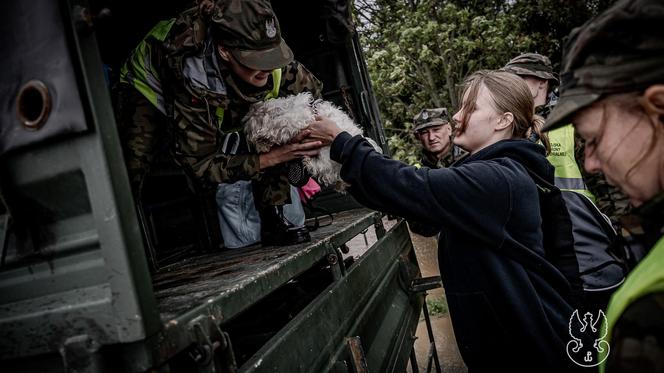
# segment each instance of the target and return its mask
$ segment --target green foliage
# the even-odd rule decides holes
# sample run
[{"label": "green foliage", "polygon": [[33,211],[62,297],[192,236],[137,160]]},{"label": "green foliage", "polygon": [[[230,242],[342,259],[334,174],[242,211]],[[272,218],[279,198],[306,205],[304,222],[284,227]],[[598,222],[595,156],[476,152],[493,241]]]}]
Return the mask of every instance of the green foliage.
[{"label": "green foliage", "polygon": [[448,313],[448,305],[444,295],[438,298],[428,299],[426,300],[428,312],[430,316],[440,316],[444,315]]},{"label": "green foliage", "polygon": [[372,82],[391,149],[395,158],[412,164],[418,160],[420,146],[411,133],[412,119],[422,108],[447,107],[451,115],[458,110],[459,90],[465,76],[479,69],[494,69],[502,67],[509,59],[521,53],[535,51],[549,56],[557,67],[560,62],[563,39],[572,29],[609,5],[610,0],[594,0],[589,2],[580,0],[469,0],[355,0],[356,16]]}]

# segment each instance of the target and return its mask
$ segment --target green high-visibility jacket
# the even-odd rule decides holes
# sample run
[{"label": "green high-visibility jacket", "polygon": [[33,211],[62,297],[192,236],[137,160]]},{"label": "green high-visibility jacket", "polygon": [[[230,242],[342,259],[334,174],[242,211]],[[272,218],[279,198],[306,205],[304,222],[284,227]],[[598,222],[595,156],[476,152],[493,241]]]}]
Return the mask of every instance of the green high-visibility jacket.
[{"label": "green high-visibility jacket", "polygon": [[596,197],[588,190],[583,180],[581,172],[576,161],[574,153],[575,146],[574,127],[570,124],[548,132],[549,138],[551,145],[551,153],[547,158],[551,164],[555,167],[555,185],[562,190],[569,190],[581,193],[587,196],[594,202]]},{"label": "green high-visibility jacket", "polygon": [[620,351],[619,347],[611,344],[615,325],[627,309],[636,302],[650,295],[657,293],[664,293],[664,238],[660,238],[648,255],[640,262],[627,278],[625,282],[613,295],[607,309],[606,317],[608,328],[608,333],[605,339],[609,342],[611,350],[605,349],[599,356],[599,361],[602,361],[600,368],[600,373],[604,373],[606,368],[606,353],[612,354]]},{"label": "green high-visibility jacket", "polygon": [[[170,31],[176,20],[171,19],[159,22],[147,35],[142,41],[131,56],[131,60],[124,64],[121,70],[120,81],[132,85],[154,105],[159,110],[164,114],[166,114],[161,84],[158,72],[154,68],[152,61],[152,44],[146,41],[150,38],[163,42]],[[282,69],[276,69],[272,71],[273,87],[265,96],[265,100],[278,97],[282,73]],[[217,107],[215,111],[218,125],[223,124],[224,110],[222,107]]]}]

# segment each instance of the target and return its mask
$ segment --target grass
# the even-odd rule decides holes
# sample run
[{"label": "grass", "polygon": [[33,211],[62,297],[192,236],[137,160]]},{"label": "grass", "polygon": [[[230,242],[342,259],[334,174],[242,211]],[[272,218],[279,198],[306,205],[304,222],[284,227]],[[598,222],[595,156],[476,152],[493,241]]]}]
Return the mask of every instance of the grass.
[{"label": "grass", "polygon": [[447,314],[448,310],[448,306],[444,295],[436,298],[430,298],[426,300],[428,312],[430,316],[441,316]]}]

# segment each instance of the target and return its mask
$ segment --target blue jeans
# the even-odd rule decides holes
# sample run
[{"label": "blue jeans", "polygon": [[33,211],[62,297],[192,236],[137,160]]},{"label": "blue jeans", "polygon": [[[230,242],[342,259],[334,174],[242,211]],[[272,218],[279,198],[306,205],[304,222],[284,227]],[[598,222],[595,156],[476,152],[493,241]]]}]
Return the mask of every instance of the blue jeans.
[{"label": "blue jeans", "polygon": [[[216,197],[220,226],[225,248],[240,248],[260,242],[260,220],[259,215],[255,207],[251,181],[239,181],[231,184],[223,183],[218,186]],[[299,196],[295,187],[291,187],[291,204],[284,205],[284,216],[291,222],[297,226],[304,226],[305,214]]]}]

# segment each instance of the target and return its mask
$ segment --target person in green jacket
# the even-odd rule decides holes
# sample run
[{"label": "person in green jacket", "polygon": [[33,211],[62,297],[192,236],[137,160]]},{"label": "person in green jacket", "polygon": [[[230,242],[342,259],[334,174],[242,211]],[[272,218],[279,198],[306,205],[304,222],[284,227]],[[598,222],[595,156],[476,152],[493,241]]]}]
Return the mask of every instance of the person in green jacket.
[{"label": "person in green jacket", "polygon": [[[631,210],[627,196],[616,187],[608,183],[602,173],[588,173],[583,167],[583,157],[584,141],[575,133],[573,125],[569,124],[548,132],[548,139],[550,151],[547,157],[556,169],[555,185],[562,189],[571,190],[584,194],[594,202],[602,212],[610,218],[614,227],[619,231],[622,226],[621,221]],[[535,101],[536,113],[546,119],[558,101],[555,90],[559,82],[548,57],[537,53],[524,53],[512,59],[502,68],[523,78],[528,85]]]},{"label": "person in green jacket", "polygon": [[[548,57],[535,53],[524,53],[512,59],[504,66],[503,70],[513,73],[521,77],[528,84],[535,103],[536,114],[546,118],[555,104],[551,98],[553,89],[558,85],[558,80],[553,71],[551,62]],[[586,186],[575,157],[575,145],[574,130],[571,125],[567,125],[550,132],[541,139],[546,148],[548,143],[550,151],[547,158],[555,168],[555,185],[561,189],[576,191],[585,195],[591,199],[595,199]]]},{"label": "person in green jacket", "polygon": [[585,167],[588,171],[604,173],[609,182],[616,185],[627,195],[641,220],[640,229],[647,234],[642,236],[650,250],[646,257],[632,270],[625,282],[612,297],[606,312],[606,322],[599,328],[597,361],[601,372],[664,372],[664,59],[664,2],[657,0],[622,0],[606,11],[572,32],[565,46],[562,67],[560,100],[549,116],[544,130],[550,130],[571,122],[586,142],[585,155]]},{"label": "person in green jacket", "polygon": [[[280,26],[269,1],[220,1],[199,1],[199,5],[182,13],[176,18],[159,22],[133,51],[121,71],[118,105],[120,129],[123,136],[127,166],[134,190],[138,190],[155,157],[156,149],[167,148],[170,157],[204,188],[250,181],[257,210],[260,216],[261,241],[265,245],[287,245],[310,240],[307,227],[292,224],[283,214],[283,206],[291,202],[291,188],[288,177],[289,167],[303,157],[317,154],[320,143],[301,143],[304,133],[289,144],[274,147],[267,153],[258,154],[247,141],[243,131],[242,120],[251,104],[272,98],[295,94],[307,91],[317,98],[321,97],[322,83],[293,57],[293,53],[281,36]],[[242,211],[238,211],[234,219],[244,219]]]}]

